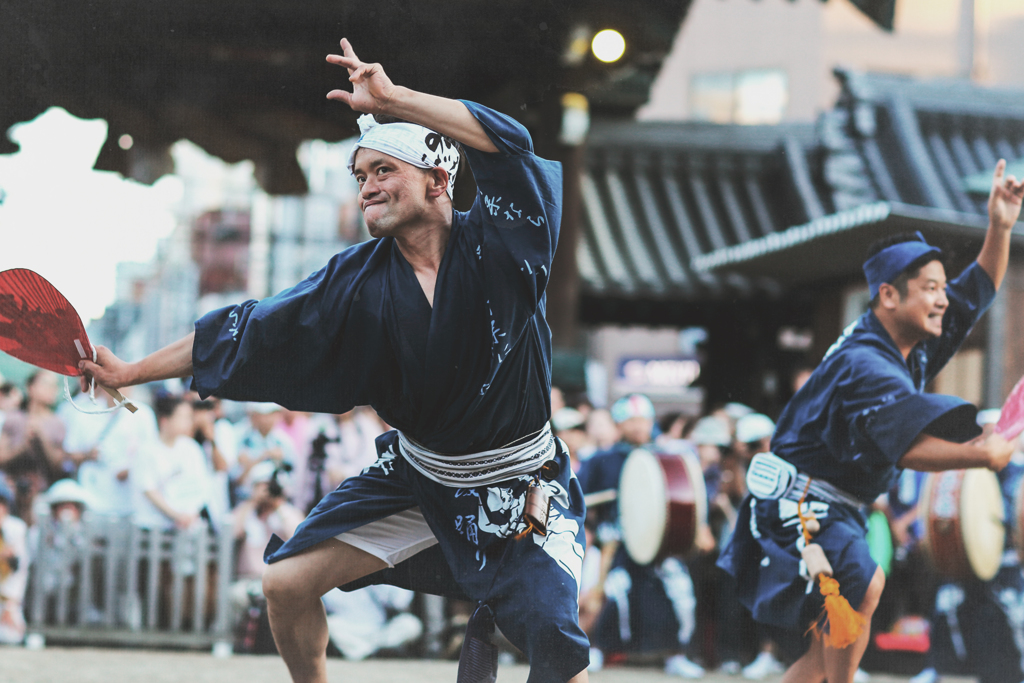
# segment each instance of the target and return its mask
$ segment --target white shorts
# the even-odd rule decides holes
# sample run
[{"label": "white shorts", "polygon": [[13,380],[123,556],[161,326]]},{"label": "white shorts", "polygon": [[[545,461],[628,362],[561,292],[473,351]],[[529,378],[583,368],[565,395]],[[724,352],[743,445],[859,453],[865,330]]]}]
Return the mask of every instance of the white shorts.
[{"label": "white shorts", "polygon": [[382,560],[390,567],[394,566],[438,542],[425,520],[419,508],[415,507],[379,520],[369,523],[347,532],[335,536],[336,539],[366,552]]}]

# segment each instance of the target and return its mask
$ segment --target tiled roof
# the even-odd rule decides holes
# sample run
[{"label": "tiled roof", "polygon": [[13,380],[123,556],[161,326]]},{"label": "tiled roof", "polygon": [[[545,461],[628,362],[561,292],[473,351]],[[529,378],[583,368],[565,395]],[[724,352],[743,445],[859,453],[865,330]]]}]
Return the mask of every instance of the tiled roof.
[{"label": "tiled roof", "polygon": [[595,124],[590,136],[582,184],[583,226],[577,257],[581,279],[586,294],[639,298],[695,299],[720,296],[770,285],[734,276],[720,276],[695,272],[689,263],[696,257],[822,217],[832,208],[826,192],[813,181],[815,136],[814,125],[728,126],[700,123],[629,123]]},{"label": "tiled roof", "polygon": [[959,212],[984,214],[986,197],[967,193],[963,179],[978,172],[991,172],[1000,156],[1011,161],[1024,158],[1024,91],[987,88],[962,80],[920,81],[904,77],[860,73],[837,68],[835,73],[843,88],[837,106],[820,118],[821,143],[825,156],[823,171],[838,210],[877,200],[905,203]]},{"label": "tiled roof", "polygon": [[968,191],[966,178],[991,172],[1000,156],[1010,161],[1024,159],[1024,91],[985,88],[962,80],[921,81],[895,76],[858,73],[839,69],[835,72],[843,88],[836,107],[822,115],[816,126],[722,126],[689,123],[633,124],[596,130],[593,136],[584,187],[587,223],[578,258],[586,291],[639,298],[661,297],[705,299],[722,292],[753,291],[768,279],[776,286],[858,274],[867,245],[880,235],[919,229],[944,247],[976,249],[984,234],[987,196]]},{"label": "tiled roof", "polygon": [[895,233],[921,231],[934,244],[955,253],[964,242],[980,244],[987,224],[985,216],[898,203],[873,202],[831,214],[777,233],[703,255],[693,260],[692,265],[697,272],[709,272],[738,270],[748,276],[770,278],[782,285],[803,284],[860,272],[864,257],[870,245],[876,240]]}]

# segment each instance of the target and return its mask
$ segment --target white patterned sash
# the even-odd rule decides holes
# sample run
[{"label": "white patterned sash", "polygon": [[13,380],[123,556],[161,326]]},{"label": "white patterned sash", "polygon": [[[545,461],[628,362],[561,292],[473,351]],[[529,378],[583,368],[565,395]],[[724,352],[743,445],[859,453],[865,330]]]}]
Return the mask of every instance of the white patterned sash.
[{"label": "white patterned sash", "polygon": [[555,440],[549,424],[545,423],[540,431],[502,448],[466,455],[446,455],[431,451],[399,431],[399,445],[401,454],[415,469],[428,478],[444,485],[460,488],[492,485],[504,480],[539,469],[544,463],[556,455]]}]

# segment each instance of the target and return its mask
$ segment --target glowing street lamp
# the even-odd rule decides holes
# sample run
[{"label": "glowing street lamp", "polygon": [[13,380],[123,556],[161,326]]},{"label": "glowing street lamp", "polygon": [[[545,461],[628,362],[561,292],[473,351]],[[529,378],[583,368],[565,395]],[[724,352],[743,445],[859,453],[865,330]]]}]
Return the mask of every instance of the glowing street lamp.
[{"label": "glowing street lamp", "polygon": [[597,33],[594,37],[591,44],[591,48],[595,56],[601,61],[607,63],[614,62],[621,58],[625,50],[625,41],[622,35],[618,31],[611,29],[606,29]]}]

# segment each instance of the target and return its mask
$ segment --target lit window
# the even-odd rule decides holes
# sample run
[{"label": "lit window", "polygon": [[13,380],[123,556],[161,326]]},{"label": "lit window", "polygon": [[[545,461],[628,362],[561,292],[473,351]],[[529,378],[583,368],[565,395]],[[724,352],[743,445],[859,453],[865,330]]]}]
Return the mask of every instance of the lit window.
[{"label": "lit window", "polygon": [[787,105],[788,95],[786,72],[779,70],[757,70],[740,73],[736,80],[736,97],[735,122],[742,124],[776,124],[782,120]]},{"label": "lit window", "polygon": [[734,75],[729,73],[695,75],[692,79],[690,91],[690,101],[691,117],[698,120],[720,123],[733,123],[733,113],[735,108]]},{"label": "lit window", "polygon": [[783,118],[788,100],[788,86],[786,73],[776,68],[735,72],[699,74],[692,77],[690,92],[690,109],[692,119],[723,123],[756,124],[774,124],[780,122]]}]

